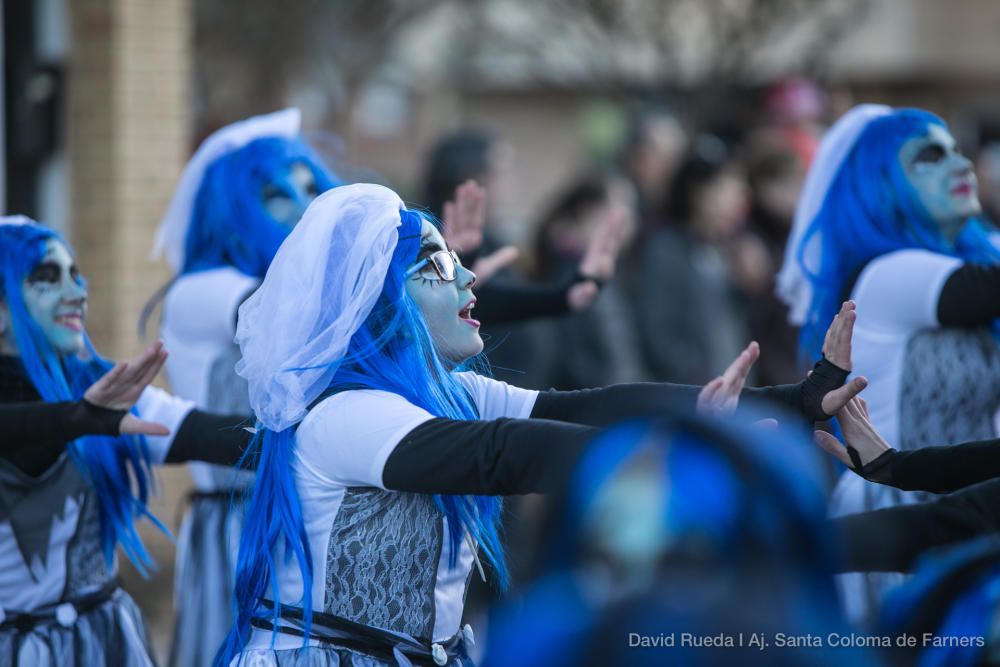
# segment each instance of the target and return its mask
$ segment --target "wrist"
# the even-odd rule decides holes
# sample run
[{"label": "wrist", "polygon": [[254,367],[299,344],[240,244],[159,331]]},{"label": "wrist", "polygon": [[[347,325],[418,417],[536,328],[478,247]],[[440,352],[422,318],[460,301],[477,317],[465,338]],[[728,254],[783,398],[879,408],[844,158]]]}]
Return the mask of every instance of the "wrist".
[{"label": "wrist", "polygon": [[121,422],[128,411],[109,408],[97,405],[84,398],[80,400],[81,406],[85,413],[87,418],[94,426],[96,433],[104,435],[119,435]]}]

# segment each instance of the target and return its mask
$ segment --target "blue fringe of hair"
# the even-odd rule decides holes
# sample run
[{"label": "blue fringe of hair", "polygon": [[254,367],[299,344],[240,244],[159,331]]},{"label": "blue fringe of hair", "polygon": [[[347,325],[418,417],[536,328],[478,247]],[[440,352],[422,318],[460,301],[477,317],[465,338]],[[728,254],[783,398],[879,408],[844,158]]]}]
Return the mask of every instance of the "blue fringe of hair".
[{"label": "blue fringe of hair", "polygon": [[268,213],[263,204],[262,195],[265,185],[270,184],[285,190],[287,195],[295,199],[295,194],[283,174],[292,163],[303,162],[313,173],[319,194],[340,184],[338,180],[323,164],[311,148],[300,138],[269,137],[255,140],[240,149],[221,156],[207,168],[195,200],[191,222],[185,244],[185,257],[182,274],[231,265],[246,275],[263,277],[279,247],[291,229],[275,221]]},{"label": "blue fringe of hair", "polygon": [[[995,263],[1000,260],[1000,251],[988,240],[985,225],[978,219],[969,220],[954,246],[945,238],[929,215],[906,176],[898,156],[901,147],[908,139],[923,134],[932,125],[946,127],[944,121],[930,112],[917,109],[899,109],[888,115],[874,119],[864,129],[836,175],[819,212],[804,235],[797,258],[814,289],[813,300],[799,339],[802,362],[809,363],[819,357],[826,330],[840,307],[848,283],[864,265],[879,256],[903,249],[920,248],[978,263]],[[814,274],[804,262],[805,249],[815,234],[821,234],[821,256],[819,270]]]},{"label": "blue fringe of hair", "polygon": [[[0,266],[2,270],[0,297],[5,299],[11,314],[13,332],[22,363],[30,380],[45,402],[80,400],[87,388],[111,368],[111,364],[98,356],[89,339],[84,337],[90,358],[83,359],[76,355],[62,356],[54,350],[28,312],[21,291],[22,282],[44,256],[46,244],[50,239],[68,245],[55,231],[37,225],[0,225]],[[77,439],[68,446],[71,458],[95,489],[99,503],[102,547],[106,563],[112,564],[116,544],[120,544],[139,572],[145,576],[149,567],[155,566],[136,531],[134,522],[137,517],[146,517],[169,536],[169,530],[147,510],[147,500],[154,487],[149,448],[143,436],[103,436],[89,435]]]},{"label": "blue fringe of hair", "polygon": [[[325,396],[350,389],[365,388],[393,392],[436,416],[454,419],[478,419],[478,411],[468,392],[441,360],[417,305],[405,292],[404,270],[415,261],[421,242],[422,214],[403,210],[399,238],[381,292],[372,313],[354,336]],[[274,601],[279,601],[276,549],[283,551],[285,566],[294,556],[303,578],[303,596],[301,600],[307,629],[312,617],[312,562],[293,474],[294,426],[277,434],[265,429],[250,450],[261,452],[256,481],[246,512],[236,569],[234,625],[214,664],[224,666],[240,653],[249,639],[251,619],[267,616],[277,625],[281,610],[263,611],[260,601],[268,592]],[[506,588],[509,579],[500,538],[501,501],[498,497],[435,495],[434,502],[447,519],[451,557],[449,565],[454,568],[466,530],[479,544],[502,590]]]}]

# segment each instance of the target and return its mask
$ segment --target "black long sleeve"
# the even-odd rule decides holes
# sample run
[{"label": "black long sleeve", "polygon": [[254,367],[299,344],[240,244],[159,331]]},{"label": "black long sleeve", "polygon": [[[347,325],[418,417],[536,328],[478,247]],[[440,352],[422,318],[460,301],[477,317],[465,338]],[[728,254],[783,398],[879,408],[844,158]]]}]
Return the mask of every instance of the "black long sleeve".
[{"label": "black long sleeve", "polygon": [[404,437],[389,456],[383,470],[383,482],[387,489],[420,493],[506,495],[559,491],[569,477],[585,447],[597,433],[597,428],[538,419],[502,419],[483,421],[467,421],[436,418],[419,425]]},{"label": "black long sleeve", "polygon": [[[222,465],[233,466],[239,462],[254,435],[244,427],[252,425],[250,420],[244,415],[220,415],[192,410],[181,423],[164,459],[164,463],[181,463],[191,461],[198,461]],[[256,461],[248,462],[245,467],[255,467]]]},{"label": "black long sleeve", "polygon": [[1000,477],[1000,439],[992,439],[949,446],[929,447],[907,451],[890,450],[860,470],[862,476],[869,480],[907,491],[923,491],[935,493],[950,493],[968,486],[995,478]]},{"label": "black long sleeve", "polygon": [[490,325],[507,324],[539,318],[556,316],[568,313],[570,309],[567,299],[567,292],[577,281],[548,285],[520,285],[507,282],[498,282],[490,281],[475,289],[477,296],[476,315],[486,326]]},{"label": "black long sleeve", "polygon": [[900,506],[840,517],[831,521],[834,529],[840,533],[845,547],[838,571],[909,571],[918,557],[928,549],[1000,531],[1000,479],[994,479],[929,502]]},{"label": "black long sleeve", "polygon": [[943,286],[939,298],[937,310],[938,321],[943,326],[972,327],[986,324],[1000,317],[1000,265],[964,264],[950,275]]},{"label": "black long sleeve", "polygon": [[[556,420],[593,426],[605,426],[627,418],[654,416],[661,413],[667,405],[675,409],[692,411],[696,408],[697,397],[702,388],[698,386],[663,383],[628,383],[599,388],[570,391],[544,391],[539,393],[531,414],[532,418]],[[822,421],[830,417],[821,410],[822,396],[842,385],[848,374],[824,359],[818,363],[810,376],[798,384],[744,389],[740,397],[777,403],[811,421]]]},{"label": "black long sleeve", "polygon": [[28,475],[38,476],[55,462],[63,452],[67,443],[84,435],[116,435],[125,412],[98,407],[84,400],[51,403],[38,400],[29,402],[0,402],[0,455]]}]

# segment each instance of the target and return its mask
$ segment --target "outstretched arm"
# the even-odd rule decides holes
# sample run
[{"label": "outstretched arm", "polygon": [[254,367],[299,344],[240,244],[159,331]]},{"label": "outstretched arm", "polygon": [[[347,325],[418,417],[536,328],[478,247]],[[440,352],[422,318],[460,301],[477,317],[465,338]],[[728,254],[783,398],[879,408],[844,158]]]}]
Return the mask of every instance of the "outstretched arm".
[{"label": "outstretched arm", "polygon": [[815,435],[816,442],[825,450],[865,479],[904,490],[916,490],[937,493],[947,493],[1000,476],[1000,440],[994,439],[947,446],[926,447],[916,450],[900,452],[890,446],[881,436],[870,421],[866,402],[859,397],[851,400],[837,414],[846,445],[828,433],[817,431]]}]

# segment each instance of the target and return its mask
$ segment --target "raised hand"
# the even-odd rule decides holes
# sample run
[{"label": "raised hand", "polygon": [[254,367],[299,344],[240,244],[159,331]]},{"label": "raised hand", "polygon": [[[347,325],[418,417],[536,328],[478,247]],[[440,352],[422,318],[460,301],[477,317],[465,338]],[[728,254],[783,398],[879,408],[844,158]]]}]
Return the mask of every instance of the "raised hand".
[{"label": "raised hand", "polygon": [[476,277],[476,285],[480,286],[490,279],[493,275],[505,267],[516,261],[520,254],[518,249],[513,246],[503,246],[491,254],[478,258],[473,265],[472,270]]},{"label": "raised hand", "polygon": [[[854,325],[856,321],[856,304],[852,301],[845,301],[827,331],[822,350],[824,357],[839,368],[848,372],[852,370],[851,348]],[[822,399],[821,408],[827,415],[834,415],[867,386],[868,382],[865,377],[857,377],[842,386],[825,394]]]},{"label": "raised hand", "polygon": [[168,435],[170,430],[161,424],[141,420],[128,412],[162,367],[167,355],[162,342],[158,341],[152,345],[130,362],[120,362],[88,388],[83,398],[93,405],[112,410],[126,411],[118,430],[123,434]]},{"label": "raised hand", "polygon": [[704,415],[727,415],[733,413],[738,406],[739,398],[750,370],[759,356],[759,346],[755,341],[750,343],[730,365],[721,376],[717,377],[704,386],[697,399],[697,411]]},{"label": "raised hand", "polygon": [[592,281],[583,281],[571,287],[567,295],[567,301],[572,311],[579,312],[588,308],[596,297],[599,290],[598,285],[611,279],[614,275],[616,262],[623,246],[629,223],[629,212],[625,207],[613,206],[607,211],[598,224],[578,267],[579,274],[586,278],[592,278]]},{"label": "raised hand", "polygon": [[[850,468],[857,469],[870,463],[886,452],[892,449],[877,431],[871,422],[865,400],[859,397],[853,397],[836,414],[846,443],[846,447],[834,436],[824,431],[815,430],[814,439],[820,447]],[[852,459],[850,449],[854,450],[857,460]]]},{"label": "raised hand", "polygon": [[477,250],[482,243],[486,214],[486,190],[470,179],[458,186],[455,191],[454,200],[445,202],[442,213],[445,240],[449,247],[461,253],[471,253]]}]

